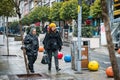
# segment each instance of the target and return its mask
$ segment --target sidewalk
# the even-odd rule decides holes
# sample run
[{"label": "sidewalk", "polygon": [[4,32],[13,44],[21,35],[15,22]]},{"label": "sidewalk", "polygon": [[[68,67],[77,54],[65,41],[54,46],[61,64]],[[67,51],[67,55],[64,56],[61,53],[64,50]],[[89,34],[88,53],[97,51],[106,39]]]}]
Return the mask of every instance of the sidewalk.
[{"label": "sidewalk", "polygon": [[[100,47],[92,50],[98,52],[102,54],[109,55],[109,52],[107,47],[103,46]],[[120,54],[117,53],[117,49],[115,52],[116,57],[120,57]]]},{"label": "sidewalk", "polygon": [[[66,63],[62,60],[64,59],[58,61],[60,61],[60,66],[62,70],[57,74],[55,70],[54,63],[51,65],[53,65],[51,73],[49,73],[47,69],[47,65],[44,65],[40,63],[41,56],[39,54],[39,56],[34,66],[35,68],[35,73],[41,74],[46,73],[44,74],[50,76],[43,79],[39,79],[33,78],[35,79],[28,79],[31,80],[113,80],[113,78],[107,78],[106,74],[105,76],[105,71],[101,70],[95,71],[96,72],[92,71],[94,72],[87,70],[82,70],[82,73],[84,74],[75,74],[75,70],[74,72],[71,68],[71,63]],[[23,58],[17,57],[8,57],[8,58],[4,56],[5,57],[0,57],[0,75],[1,73],[0,79],[5,80],[12,80],[14,79],[10,79],[10,76],[15,76],[21,74],[26,74],[24,63],[24,62]],[[23,79],[19,79],[17,76],[14,80],[25,80]],[[40,54],[42,54],[41,52]]]},{"label": "sidewalk", "polygon": [[[107,78],[106,74],[104,73],[106,72],[100,69],[97,71],[91,72],[93,71],[86,70],[82,70],[82,74],[75,74],[76,72],[71,69],[71,63],[65,63],[63,57],[60,61],[59,59],[60,67],[62,70],[58,73],[57,74],[55,68],[54,63],[54,58],[53,61],[52,66],[52,70],[50,74],[47,69],[48,69],[48,66],[43,64],[41,64],[41,61],[43,53],[41,52],[39,52],[37,60],[35,63],[34,67],[35,69],[35,73],[37,74],[44,75],[37,78],[36,77],[27,79],[20,78],[16,75],[25,74],[26,74],[25,66],[24,61],[22,50],[20,49],[21,45],[21,42],[17,41],[13,41],[15,40],[13,38],[9,38],[9,43],[10,47],[9,49],[10,55],[16,55],[14,56],[4,56],[7,55],[6,48],[6,43],[4,46],[0,46],[0,80],[113,80],[113,78]],[[62,51],[65,54],[63,55],[70,54],[70,48],[65,46],[64,47]],[[40,45],[42,45],[41,42]],[[97,49],[96,50],[97,52]]]}]

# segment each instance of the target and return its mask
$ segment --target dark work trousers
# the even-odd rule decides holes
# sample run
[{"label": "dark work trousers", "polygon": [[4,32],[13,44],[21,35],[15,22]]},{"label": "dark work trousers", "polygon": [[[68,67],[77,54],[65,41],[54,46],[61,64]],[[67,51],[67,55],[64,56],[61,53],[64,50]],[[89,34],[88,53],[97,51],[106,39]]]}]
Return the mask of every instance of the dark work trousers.
[{"label": "dark work trousers", "polygon": [[28,58],[28,65],[30,70],[33,71],[34,71],[34,66],[33,65],[35,62],[37,58],[37,55],[29,55],[27,56]]},{"label": "dark work trousers", "polygon": [[48,66],[48,70],[51,70],[52,60],[52,56],[54,56],[55,66],[57,71],[59,68],[59,64],[57,54],[58,56],[58,50],[54,51],[49,50],[47,51],[48,55],[48,59],[49,61]]}]

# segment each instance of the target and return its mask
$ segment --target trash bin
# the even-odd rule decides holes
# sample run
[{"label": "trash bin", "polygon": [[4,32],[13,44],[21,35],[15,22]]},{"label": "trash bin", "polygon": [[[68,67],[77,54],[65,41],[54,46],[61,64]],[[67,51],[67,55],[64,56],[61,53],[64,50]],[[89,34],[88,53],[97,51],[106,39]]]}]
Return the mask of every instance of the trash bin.
[{"label": "trash bin", "polygon": [[[89,41],[82,41],[82,45],[81,48],[82,46],[81,53],[81,60],[82,58],[81,63],[81,68],[84,69],[88,69],[88,64],[90,59],[89,58],[89,45],[90,47],[89,42],[91,41],[87,40]],[[77,45],[78,47],[77,42],[77,41],[73,41],[72,43],[71,50],[71,54],[72,58],[71,67],[73,70],[77,70],[77,61],[78,51],[77,53],[78,49]]]},{"label": "trash bin", "polygon": [[88,68],[89,58],[89,41],[83,41],[82,49],[80,50],[82,50],[81,55],[82,60],[81,61],[81,66],[83,69],[87,69]]},{"label": "trash bin", "polygon": [[82,58],[81,65],[82,68],[88,68],[89,59],[88,56],[88,46],[82,46],[82,50],[81,57]]}]

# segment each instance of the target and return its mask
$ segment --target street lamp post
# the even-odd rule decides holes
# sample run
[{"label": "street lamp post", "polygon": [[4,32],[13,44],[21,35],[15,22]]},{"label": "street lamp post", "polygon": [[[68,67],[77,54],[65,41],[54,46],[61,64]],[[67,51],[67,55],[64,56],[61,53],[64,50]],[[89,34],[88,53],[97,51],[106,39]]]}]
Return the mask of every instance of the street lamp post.
[{"label": "street lamp post", "polygon": [[81,8],[78,8],[78,48],[77,61],[77,69],[78,73],[81,73],[81,31],[82,17],[82,7],[81,3],[82,5],[82,0],[78,0],[78,6]]}]

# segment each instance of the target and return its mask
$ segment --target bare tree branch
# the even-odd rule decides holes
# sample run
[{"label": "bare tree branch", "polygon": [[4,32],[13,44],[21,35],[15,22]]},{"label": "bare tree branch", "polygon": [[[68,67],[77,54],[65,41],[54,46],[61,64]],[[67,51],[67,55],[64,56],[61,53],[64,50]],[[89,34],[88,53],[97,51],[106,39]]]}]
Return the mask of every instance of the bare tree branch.
[{"label": "bare tree branch", "polygon": [[19,9],[20,4],[20,0],[17,0],[13,1],[15,0],[10,0],[13,5],[15,6],[16,12],[18,14],[19,18],[21,18],[20,7]]}]

